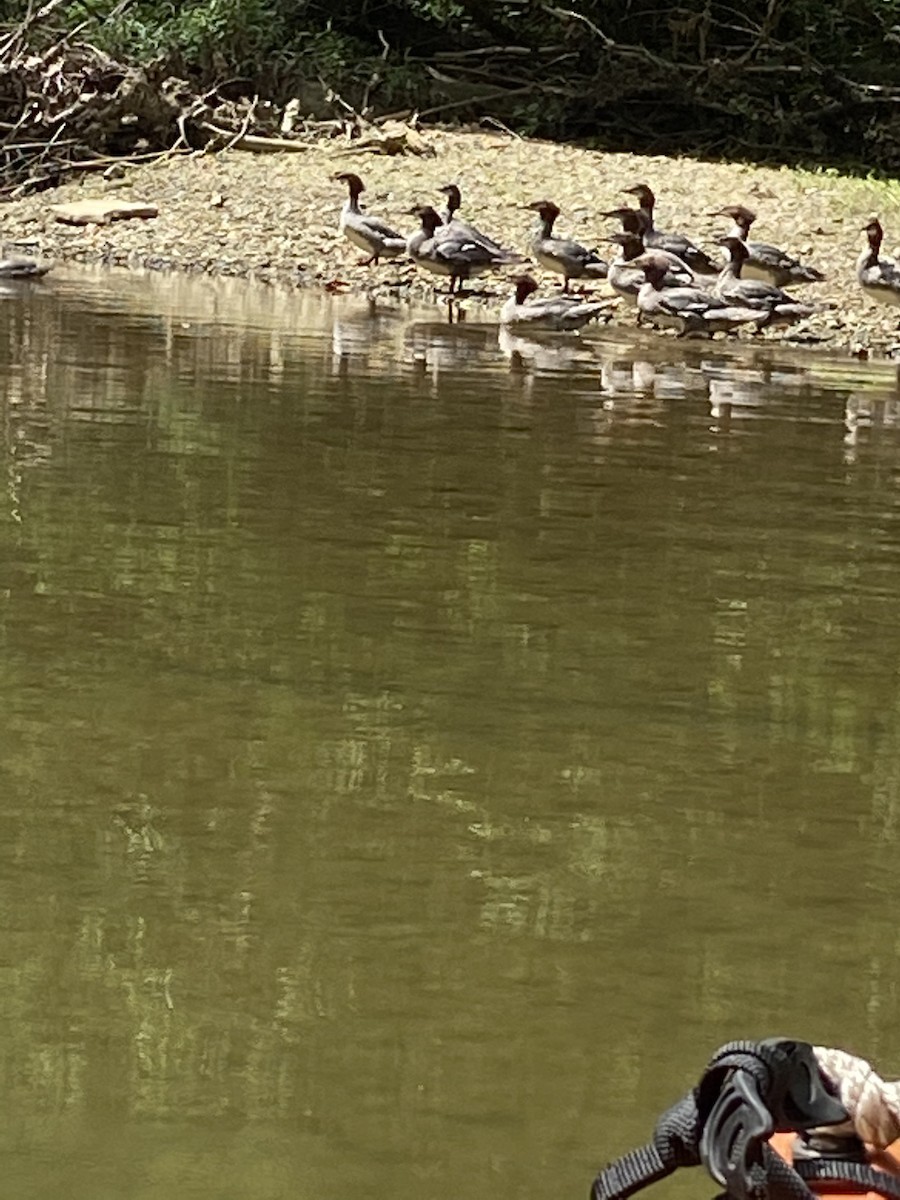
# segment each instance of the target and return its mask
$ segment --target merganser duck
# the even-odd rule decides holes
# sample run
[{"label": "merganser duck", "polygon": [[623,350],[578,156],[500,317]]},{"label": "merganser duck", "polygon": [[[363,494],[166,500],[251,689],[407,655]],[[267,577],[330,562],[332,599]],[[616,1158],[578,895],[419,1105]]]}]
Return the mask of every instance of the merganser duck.
[{"label": "merganser duck", "polygon": [[[646,215],[637,210],[626,207],[621,207],[599,214],[604,217],[620,220],[623,232],[637,238],[641,247],[640,253],[645,249],[644,232],[646,225]],[[696,275],[681,258],[674,254],[657,248],[654,253],[661,254],[669,260],[671,265],[669,274],[673,277],[665,286],[674,286],[674,277],[678,276],[678,282],[688,286],[696,283]],[[637,255],[633,252],[629,257],[633,258]],[[610,239],[619,242],[618,238],[614,237]],[[626,244],[619,241],[620,246]]]},{"label": "merganser duck", "polygon": [[531,275],[524,274],[515,278],[515,290],[502,307],[500,315],[500,324],[509,326],[526,327],[532,329],[563,331],[578,330],[590,321],[605,315],[607,322],[611,316],[607,309],[607,302],[586,302],[573,297],[559,295],[552,297],[529,299],[539,286]]},{"label": "merganser duck", "polygon": [[394,258],[406,251],[406,238],[381,219],[363,211],[359,204],[359,196],[365,189],[359,176],[349,172],[340,172],[331,178],[347,183],[349,195],[342,209],[339,222],[339,229],[353,244],[370,254],[360,265],[377,264],[380,258]]},{"label": "merganser duck", "polygon": [[879,257],[883,236],[883,229],[877,218],[869,222],[863,231],[867,234],[868,248],[861,253],[857,262],[857,278],[860,286],[865,294],[874,301],[896,306],[900,304],[900,263],[892,259]]},{"label": "merganser duck", "polygon": [[609,264],[607,279],[611,287],[627,304],[635,306],[640,288],[646,279],[642,267],[633,265],[635,259],[640,257],[644,252],[643,242],[639,234],[624,231],[612,234],[609,240],[619,246],[619,250]]},{"label": "merganser duck", "polygon": [[[499,243],[477,228],[456,215],[461,205],[461,193],[457,184],[449,183],[437,189],[446,195],[447,201],[446,211],[442,216],[444,226],[451,226],[471,239],[480,241],[492,249],[512,255],[516,252],[507,250]],[[522,257],[517,255],[518,261],[523,261]]]},{"label": "merganser duck", "polygon": [[655,228],[653,217],[655,202],[655,195],[647,184],[639,183],[623,190],[628,194],[636,195],[645,224],[643,234],[645,245],[650,249],[661,249],[674,254],[685,262],[698,275],[718,275],[721,266],[714,262],[698,247],[685,236],[677,233],[665,233]]},{"label": "merganser duck", "polygon": [[780,288],[758,279],[742,279],[742,270],[749,253],[745,243],[740,237],[726,236],[716,240],[729,251],[730,260],[720,274],[714,289],[716,295],[728,303],[745,306],[766,314],[763,327],[792,324],[813,314],[817,309],[815,305],[802,304]]},{"label": "merganser duck", "polygon": [[564,275],[563,291],[568,292],[570,280],[586,278],[601,280],[607,277],[608,265],[594,250],[586,248],[576,241],[553,236],[553,226],[561,211],[556,204],[548,200],[540,200],[527,205],[529,209],[538,212],[540,224],[532,240],[531,246],[538,263],[546,269]]},{"label": "merganser duck", "polygon": [[462,282],[493,268],[520,262],[519,256],[501,249],[496,250],[450,226],[443,225],[439,215],[432,206],[420,206],[412,210],[412,214],[419,217],[422,226],[406,241],[406,248],[416,265],[432,273],[450,277],[450,294],[461,289]]},{"label": "merganser duck", "polygon": [[[638,292],[644,280],[643,268],[634,265],[634,260],[646,251],[640,233],[622,231],[611,235],[609,240],[619,246],[619,251],[610,263],[607,279],[613,290],[629,304],[636,305]],[[653,252],[668,263],[668,268],[662,282],[662,287],[695,286],[695,276],[681,260],[674,256],[658,251]]]},{"label": "merganser duck", "polygon": [[748,251],[748,256],[743,265],[743,279],[760,279],[777,287],[783,287],[787,285],[823,281],[826,277],[816,268],[805,265],[795,258],[771,244],[749,240],[749,232],[757,216],[752,210],[740,205],[729,205],[709,215],[730,217],[733,224],[727,236],[736,237],[744,242]]},{"label": "merganser duck", "polygon": [[11,252],[4,246],[0,252],[0,278],[15,280],[34,280],[42,277],[52,269],[51,263]]},{"label": "merganser duck", "polygon": [[717,332],[732,332],[744,325],[759,326],[766,318],[766,314],[746,306],[728,303],[719,297],[695,287],[663,288],[662,283],[668,269],[667,260],[653,251],[648,251],[632,262],[644,270],[645,280],[639,289],[637,302],[640,313],[653,325],[677,329],[680,335],[699,333],[711,336]]}]

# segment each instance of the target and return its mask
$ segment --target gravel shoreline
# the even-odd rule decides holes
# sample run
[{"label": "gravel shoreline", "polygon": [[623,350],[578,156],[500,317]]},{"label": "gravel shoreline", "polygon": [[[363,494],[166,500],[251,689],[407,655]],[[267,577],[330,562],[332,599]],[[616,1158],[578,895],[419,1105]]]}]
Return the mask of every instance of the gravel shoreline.
[{"label": "gravel shoreline", "polygon": [[[610,256],[614,248],[604,241],[615,226],[597,214],[626,200],[621,189],[640,180],[649,182],[657,194],[660,227],[684,232],[706,248],[726,223],[706,214],[728,203],[744,203],[758,213],[753,235],[786,248],[826,273],[827,282],[791,290],[804,299],[828,302],[831,307],[788,333],[766,332],[766,340],[804,343],[863,356],[900,355],[898,309],[870,304],[855,284],[854,263],[865,243],[861,227],[877,212],[886,230],[886,250],[900,243],[900,184],[795,170],[602,152],[496,134],[428,129],[421,135],[429,154],[385,156],[357,151],[350,145],[327,139],[300,152],[258,154],[236,151],[180,156],[125,168],[121,178],[102,179],[93,174],[3,206],[2,240],[24,244],[53,260],[247,277],[283,284],[435,300],[434,277],[421,273],[406,259],[360,268],[358,251],[339,235],[336,222],[346,189],[329,179],[336,170],[356,171],[365,181],[367,206],[406,232],[415,224],[407,213],[412,204],[440,202],[437,185],[453,179],[463,188],[463,215],[506,244],[526,251],[534,216],[522,206],[546,195],[562,208],[559,229]],[[158,205],[158,217],[86,226],[67,226],[56,221],[51,206],[97,195]],[[498,306],[508,290],[499,274],[485,285],[494,295],[464,303]],[[558,278],[536,271],[543,290],[557,290]],[[633,325],[634,310],[623,310],[613,319]]]}]

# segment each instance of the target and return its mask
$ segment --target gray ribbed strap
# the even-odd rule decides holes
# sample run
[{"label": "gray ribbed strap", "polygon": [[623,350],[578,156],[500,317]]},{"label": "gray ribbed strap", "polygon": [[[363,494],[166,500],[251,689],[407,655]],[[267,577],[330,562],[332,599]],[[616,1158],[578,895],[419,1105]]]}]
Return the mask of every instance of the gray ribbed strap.
[{"label": "gray ribbed strap", "polygon": [[769,1200],[819,1200],[800,1177],[796,1169],[786,1162],[769,1144],[763,1147],[763,1159],[768,1185]]},{"label": "gray ribbed strap", "polygon": [[648,1185],[664,1178],[673,1172],[677,1164],[664,1162],[655,1145],[649,1144],[625,1154],[601,1171],[594,1181],[591,1192],[593,1200],[623,1200]]},{"label": "gray ribbed strap", "polygon": [[811,1182],[829,1180],[850,1184],[862,1191],[874,1191],[890,1197],[900,1198],[900,1179],[886,1172],[858,1162],[820,1158],[795,1161],[794,1168],[803,1180]]}]

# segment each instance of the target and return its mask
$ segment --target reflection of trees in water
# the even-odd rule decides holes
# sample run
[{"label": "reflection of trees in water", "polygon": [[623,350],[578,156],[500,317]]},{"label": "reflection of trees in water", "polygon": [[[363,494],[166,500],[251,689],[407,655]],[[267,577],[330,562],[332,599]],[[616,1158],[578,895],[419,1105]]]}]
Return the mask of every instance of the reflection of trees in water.
[{"label": "reflection of trees in water", "polygon": [[[862,1023],[870,1049],[885,1037],[898,976],[879,897],[890,879],[897,820],[896,564],[891,422],[870,425],[847,462],[841,386],[824,393],[809,375],[690,346],[683,361],[655,362],[638,350],[581,340],[574,364],[505,367],[490,331],[449,332],[436,342],[377,312],[379,339],[365,339],[370,312],[354,313],[329,340],[198,313],[176,318],[135,307],[132,321],[50,295],[43,309],[0,309],[0,338],[15,366],[3,411],[3,449],[15,492],[0,524],[0,678],[14,699],[2,718],[10,886],[2,893],[9,954],[7,1094],[24,1105],[90,1107],[104,1093],[142,1114],[239,1112],[335,1122],[354,1079],[367,1136],[399,1146],[421,1082],[431,1111],[485,1107],[489,1071],[547,1096],[548,1123],[572,1121],[572,1071],[546,1069],[554,1038],[540,1016],[559,1005],[569,1030],[559,1054],[574,1071],[571,1045],[617,1082],[618,1103],[641,1095],[645,1047],[664,1053],[675,1023],[706,1050],[752,1010],[758,1027],[782,1028],[786,1012],[817,1011],[828,972],[843,970],[828,1032]],[[864,911],[851,948],[822,934]],[[508,1028],[502,1053],[487,1034]]]}]

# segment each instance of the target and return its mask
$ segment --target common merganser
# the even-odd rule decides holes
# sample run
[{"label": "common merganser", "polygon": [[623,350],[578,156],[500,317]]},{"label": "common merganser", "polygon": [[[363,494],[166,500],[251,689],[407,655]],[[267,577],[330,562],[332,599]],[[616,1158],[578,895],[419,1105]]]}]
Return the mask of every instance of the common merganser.
[{"label": "common merganser", "polygon": [[718,275],[721,266],[714,262],[698,247],[685,236],[677,233],[666,233],[655,228],[654,219],[655,195],[647,184],[639,183],[623,190],[628,194],[636,195],[645,223],[643,234],[645,244],[648,248],[665,250],[682,259],[697,275]]},{"label": "common merganser", "polygon": [[822,281],[826,278],[818,269],[806,265],[774,245],[749,239],[750,228],[756,219],[756,214],[744,206],[731,204],[709,215],[729,217],[733,223],[728,235],[742,240],[747,247],[748,256],[743,265],[743,279],[760,279],[777,287],[783,287],[787,285]]},{"label": "common merganser", "polygon": [[748,256],[747,246],[740,237],[726,236],[717,240],[729,251],[730,260],[720,274],[715,286],[715,294],[728,303],[745,306],[766,314],[764,326],[790,325],[813,314],[817,309],[816,305],[802,304],[780,288],[758,279],[742,279],[742,268]]},{"label": "common merganser", "polygon": [[576,241],[553,236],[553,226],[561,211],[556,204],[548,200],[540,200],[527,205],[529,209],[538,213],[540,225],[532,240],[531,246],[538,263],[546,269],[564,275],[563,291],[568,292],[570,280],[586,278],[601,280],[607,277],[608,265],[594,250],[588,249]]},{"label": "common merganser", "polygon": [[629,305],[636,306],[639,291],[645,280],[643,268],[634,265],[634,261],[644,253],[643,243],[639,234],[622,231],[612,234],[609,240],[619,246],[619,250],[609,265],[607,280],[614,291]]},{"label": "common merganser", "polygon": [[534,278],[527,274],[519,276],[514,280],[515,290],[502,307],[500,315],[500,324],[505,325],[545,330],[567,331],[579,329],[590,321],[605,315],[607,322],[611,317],[606,302],[585,302],[574,297],[559,295],[553,297],[529,299],[539,287]]},{"label": "common merganser", "polygon": [[407,251],[417,265],[427,271],[450,278],[450,294],[461,289],[462,282],[491,269],[521,261],[519,256],[501,249],[496,250],[450,226],[444,226],[438,213],[430,206],[418,206],[411,213],[419,217],[422,226],[405,242]]},{"label": "common merganser", "polygon": [[[480,241],[493,250],[500,251],[511,255],[516,252],[506,250],[503,246],[476,227],[456,215],[461,205],[461,193],[457,184],[449,183],[437,189],[446,195],[447,205],[445,212],[442,216],[444,226],[452,227],[471,239]],[[523,261],[522,256],[517,256],[519,261]]]},{"label": "common merganser", "polygon": [[5,279],[20,280],[37,279],[42,277],[52,269],[52,263],[9,252],[5,246],[0,251],[0,278]]},{"label": "common merganser", "polygon": [[872,219],[864,229],[868,239],[868,248],[861,253],[857,262],[857,279],[864,293],[874,301],[895,306],[900,305],[900,263],[893,259],[880,257],[880,249],[883,239],[883,229],[878,219]]},{"label": "common merganser", "polygon": [[370,255],[360,265],[377,264],[380,258],[395,258],[406,251],[406,238],[381,219],[363,211],[359,204],[359,196],[365,189],[359,176],[348,171],[334,174],[333,179],[347,183],[349,195],[342,208],[338,227],[346,238]]},{"label": "common merganser", "polygon": [[[622,222],[622,232],[633,234],[642,240],[640,245],[644,246],[644,234],[647,228],[647,214],[639,209],[630,209],[622,208],[600,213],[600,217],[611,217]],[[695,283],[697,277],[683,259],[667,250],[660,250],[660,246],[654,246],[654,253],[659,254],[670,260],[672,273],[683,276],[683,283]]]},{"label": "common merganser", "polygon": [[729,304],[721,298],[695,287],[663,288],[662,282],[668,269],[667,260],[653,251],[648,251],[632,262],[644,270],[645,280],[638,293],[637,303],[640,312],[653,325],[677,329],[680,335],[699,333],[711,336],[717,332],[732,332],[744,325],[758,326],[766,320],[766,314],[741,304]]},{"label": "common merganser", "polygon": [[[621,247],[610,264],[607,279],[613,290],[629,304],[636,304],[638,292],[644,280],[644,270],[639,266],[635,266],[635,260],[646,251],[640,233],[622,232],[611,234],[609,240]],[[661,282],[662,287],[696,286],[694,273],[678,258],[660,251],[653,252],[668,263],[668,268]]]}]

